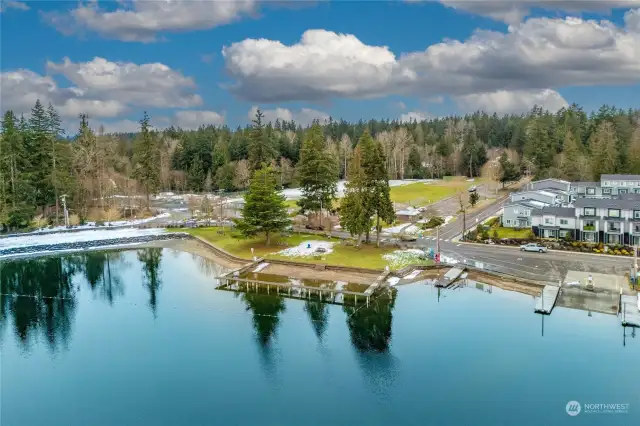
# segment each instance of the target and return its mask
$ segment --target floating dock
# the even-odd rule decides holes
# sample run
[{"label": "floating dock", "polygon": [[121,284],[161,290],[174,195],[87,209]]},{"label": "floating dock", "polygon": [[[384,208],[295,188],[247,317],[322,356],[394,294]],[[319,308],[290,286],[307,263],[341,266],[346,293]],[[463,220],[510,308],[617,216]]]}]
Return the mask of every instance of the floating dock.
[{"label": "floating dock", "polygon": [[638,304],[639,304],[637,295],[634,296],[630,295],[621,295],[621,305],[620,307],[622,323],[623,326],[636,327],[640,327],[640,310]]},{"label": "floating dock", "polygon": [[557,286],[547,285],[543,288],[542,295],[536,298],[536,304],[534,312],[544,314],[550,314],[557,301],[560,289],[561,288]]},{"label": "floating dock", "polygon": [[447,271],[444,276],[442,280],[436,281],[435,286],[445,288],[451,286],[463,273],[463,269],[454,267]]}]

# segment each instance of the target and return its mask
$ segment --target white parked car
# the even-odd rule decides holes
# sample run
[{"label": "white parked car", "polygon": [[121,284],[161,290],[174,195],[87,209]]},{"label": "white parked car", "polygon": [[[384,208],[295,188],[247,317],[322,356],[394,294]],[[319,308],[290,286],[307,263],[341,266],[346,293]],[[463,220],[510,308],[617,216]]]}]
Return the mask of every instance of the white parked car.
[{"label": "white parked car", "polygon": [[473,185],[475,186],[470,187],[468,191],[471,192],[476,192],[477,190],[477,186]]},{"label": "white parked car", "polygon": [[545,253],[548,251],[547,247],[540,245],[536,243],[528,243],[530,244],[522,245],[520,246],[520,250],[523,251],[536,252]]}]

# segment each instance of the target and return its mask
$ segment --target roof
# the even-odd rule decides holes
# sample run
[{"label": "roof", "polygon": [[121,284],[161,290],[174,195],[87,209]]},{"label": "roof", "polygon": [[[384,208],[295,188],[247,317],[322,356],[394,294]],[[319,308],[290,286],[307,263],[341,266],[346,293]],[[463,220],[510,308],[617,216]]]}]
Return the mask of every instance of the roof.
[{"label": "roof", "polygon": [[574,217],[576,216],[574,208],[554,207],[548,206],[536,211],[535,211],[534,215],[537,216],[547,215],[551,215],[561,217]]},{"label": "roof", "polygon": [[581,208],[584,207],[607,208],[632,209],[640,209],[640,200],[635,197],[626,197],[623,199],[618,199],[582,198],[578,198],[574,203],[575,207]]},{"label": "roof", "polygon": [[602,175],[601,176],[601,181],[606,180],[640,180],[640,175],[622,174],[604,174]]},{"label": "roof", "polygon": [[555,193],[548,191],[544,190],[540,190],[536,192],[546,196],[555,197],[556,195]]},{"label": "roof", "polygon": [[524,200],[518,200],[511,203],[505,205],[504,208],[509,207],[516,206],[516,205],[530,208],[535,209],[540,209],[550,204],[542,202],[535,200],[530,199],[526,199]]},{"label": "roof", "polygon": [[581,187],[579,186],[590,187],[596,187],[600,186],[600,182],[592,182],[584,181],[580,181],[578,182],[572,182],[571,185]]},{"label": "roof", "polygon": [[540,183],[538,182],[552,181],[565,184],[570,184],[571,182],[565,180],[554,178],[547,178],[541,180],[530,182],[533,184]]}]

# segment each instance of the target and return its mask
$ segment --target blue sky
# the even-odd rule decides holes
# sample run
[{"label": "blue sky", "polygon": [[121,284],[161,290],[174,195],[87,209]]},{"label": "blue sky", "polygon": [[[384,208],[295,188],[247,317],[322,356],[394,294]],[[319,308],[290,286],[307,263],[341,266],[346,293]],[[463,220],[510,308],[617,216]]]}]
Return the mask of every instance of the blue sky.
[{"label": "blue sky", "polygon": [[[84,108],[94,124],[103,124],[107,130],[129,130],[147,109],[157,127],[173,124],[191,128],[200,124],[246,125],[251,107],[258,106],[267,112],[267,118],[293,118],[304,124],[315,118],[343,118],[347,120],[438,116],[482,109],[497,113],[522,112],[536,103],[552,109],[576,102],[591,110],[606,102],[624,108],[637,107],[640,83],[640,5],[637,0],[577,2],[559,1],[548,11],[549,3],[527,0],[507,2],[501,7],[481,2],[355,2],[261,3],[246,0],[234,3],[206,1],[173,2],[168,11],[162,2],[3,2],[1,56],[3,110],[27,111],[36,97],[58,106],[69,128],[75,128],[77,114]],[[308,41],[298,46],[306,31]]]}]

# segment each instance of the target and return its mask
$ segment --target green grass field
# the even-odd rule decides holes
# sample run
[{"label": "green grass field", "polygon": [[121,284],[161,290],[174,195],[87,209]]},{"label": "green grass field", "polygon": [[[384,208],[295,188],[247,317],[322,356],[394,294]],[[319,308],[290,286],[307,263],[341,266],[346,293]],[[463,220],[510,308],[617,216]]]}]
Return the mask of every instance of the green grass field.
[{"label": "green grass field", "polygon": [[497,230],[499,238],[523,239],[529,238],[530,230],[528,229],[518,229],[499,227],[494,227],[489,230],[489,234],[492,239],[494,230]]},{"label": "green grass field", "polygon": [[467,190],[474,183],[459,179],[451,179],[436,183],[423,183],[419,182],[406,185],[392,187],[390,191],[391,199],[395,202],[416,205],[431,203],[453,196],[458,192]]},{"label": "green grass field", "polygon": [[[384,248],[377,248],[373,245],[363,245],[359,248],[342,244],[340,239],[335,238],[331,239],[320,235],[310,234],[295,234],[288,236],[279,236],[273,237],[270,246],[266,246],[264,238],[247,239],[235,238],[233,233],[227,232],[223,235],[216,233],[220,228],[198,228],[194,229],[176,229],[175,232],[185,232],[202,238],[212,243],[216,246],[234,255],[242,258],[251,259],[251,248],[253,248],[256,256],[275,259],[292,260],[307,263],[319,263],[331,265],[381,269],[390,264],[381,256],[394,251],[394,249]],[[288,247],[294,247],[308,240],[330,241],[335,243],[332,253],[317,257],[286,257],[276,253]],[[430,264],[430,261],[421,261],[425,264]],[[396,265],[397,269],[405,265]]]}]

